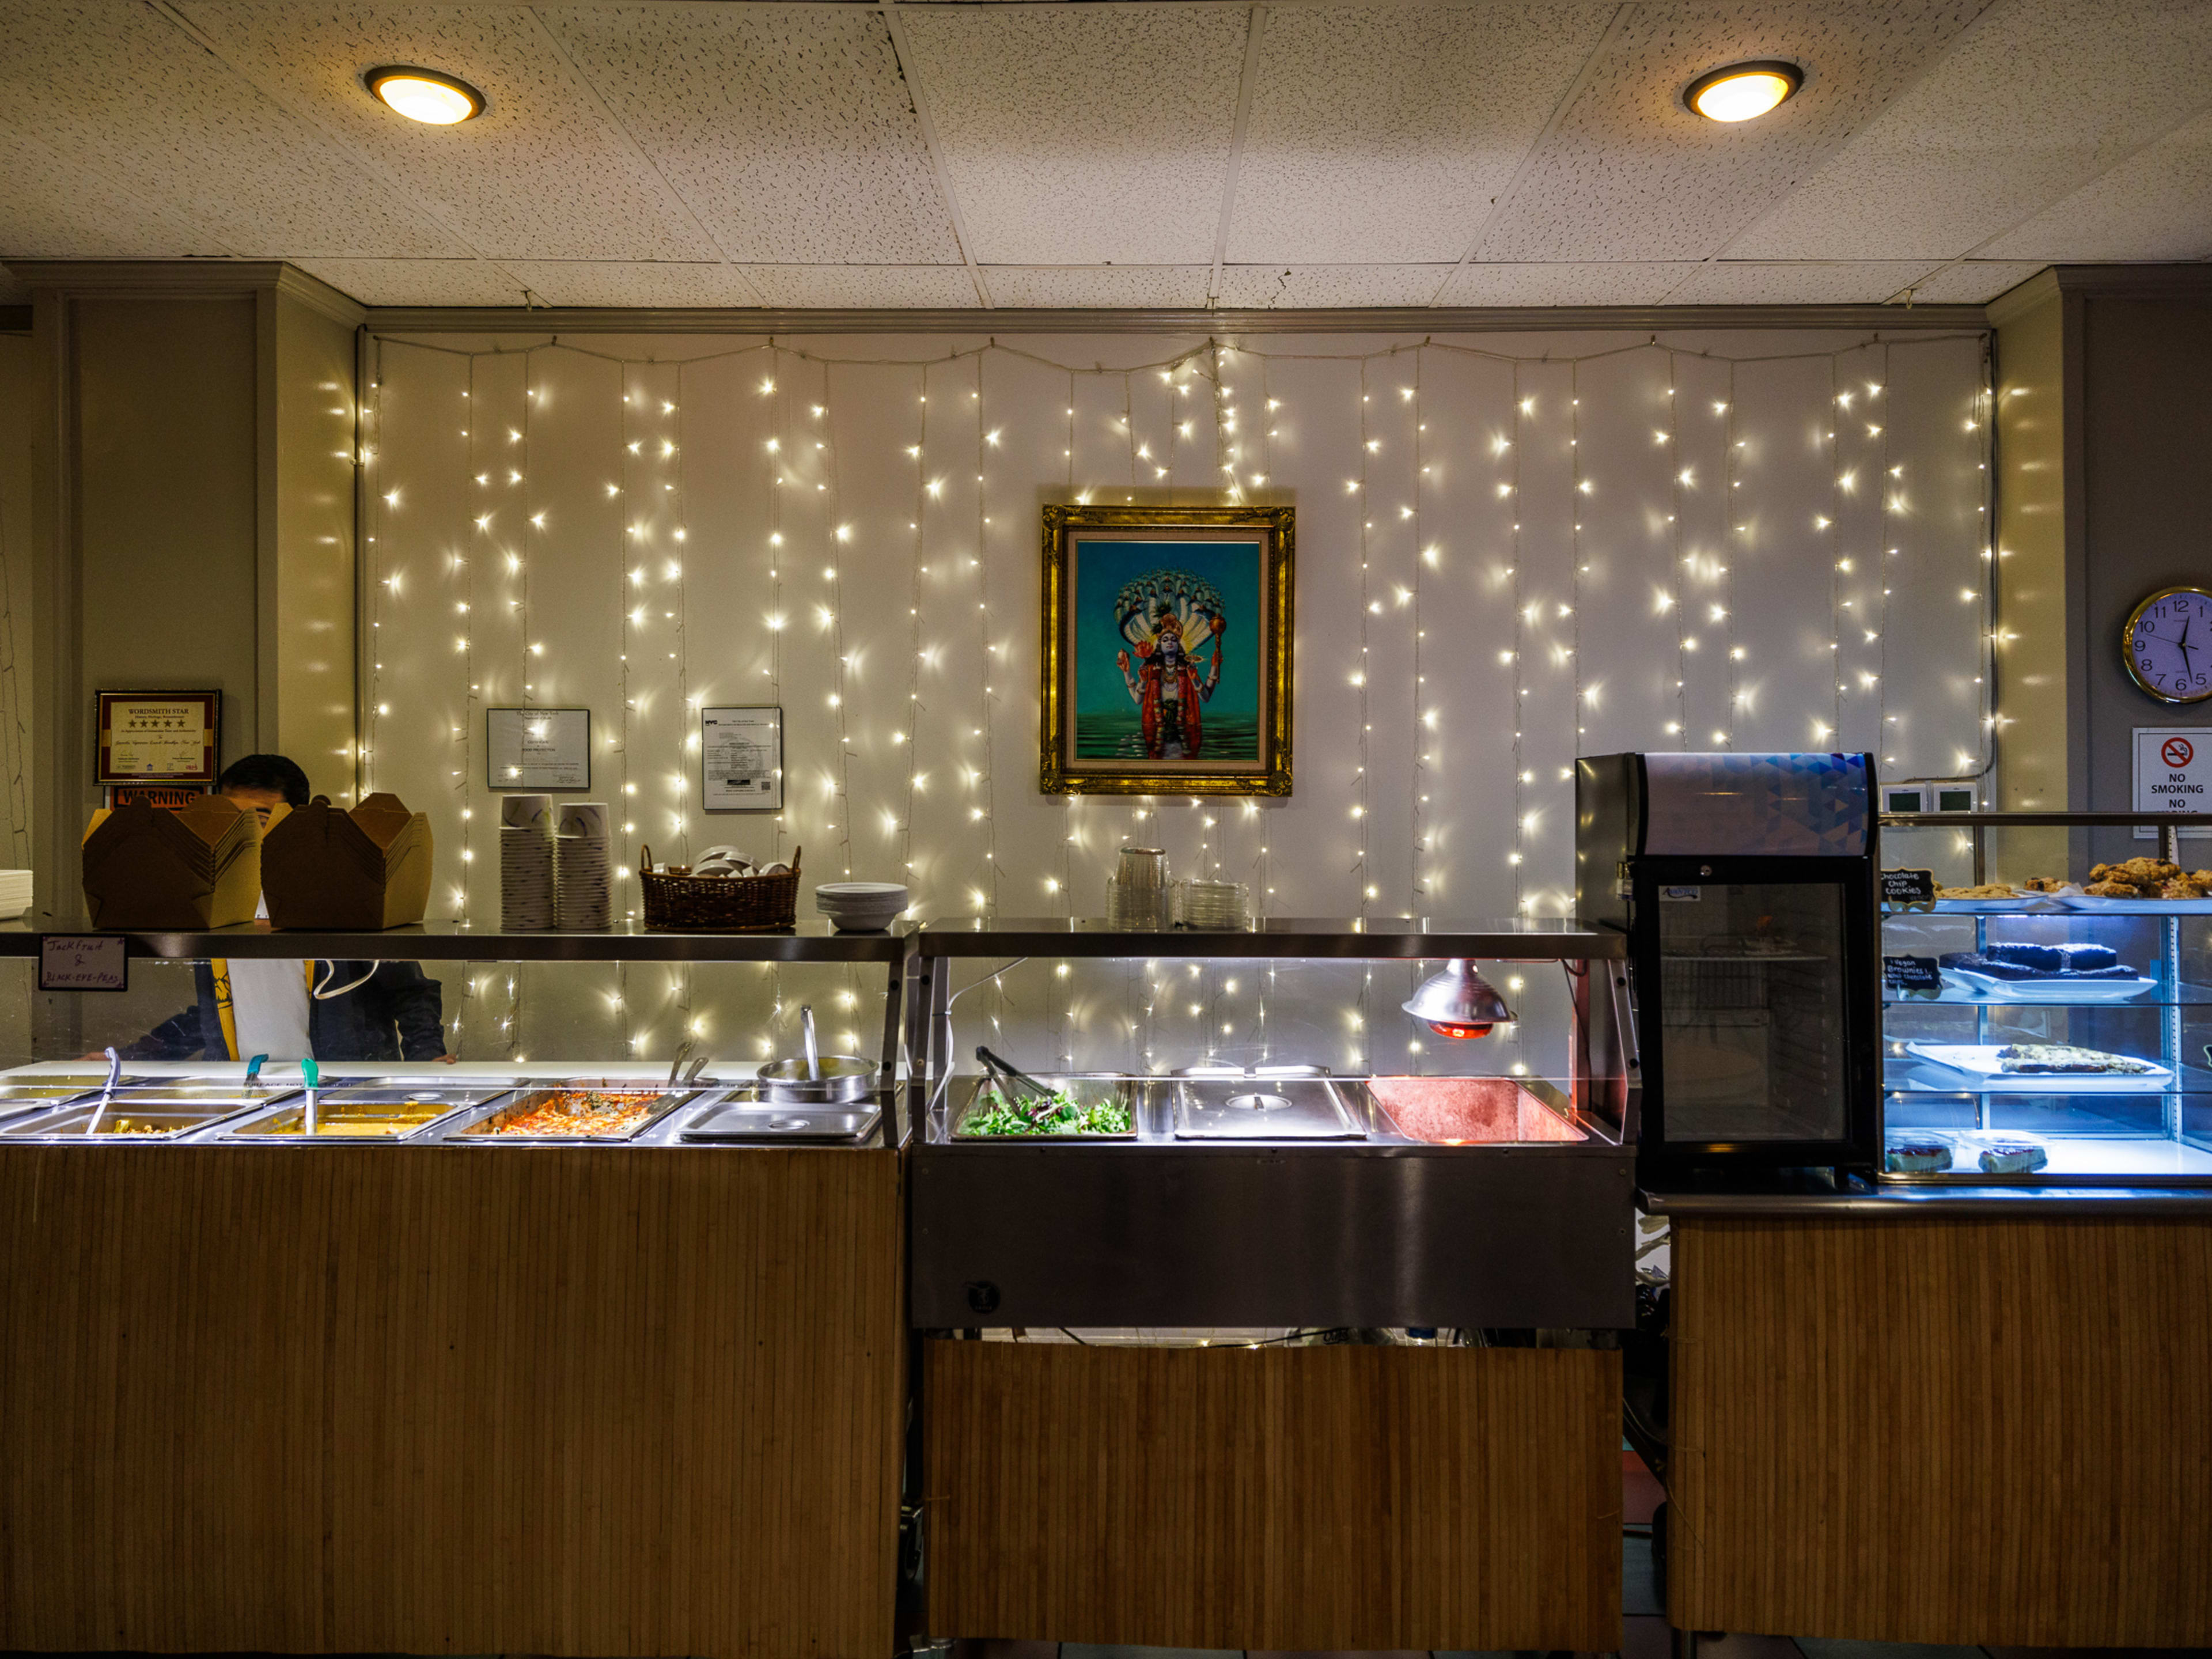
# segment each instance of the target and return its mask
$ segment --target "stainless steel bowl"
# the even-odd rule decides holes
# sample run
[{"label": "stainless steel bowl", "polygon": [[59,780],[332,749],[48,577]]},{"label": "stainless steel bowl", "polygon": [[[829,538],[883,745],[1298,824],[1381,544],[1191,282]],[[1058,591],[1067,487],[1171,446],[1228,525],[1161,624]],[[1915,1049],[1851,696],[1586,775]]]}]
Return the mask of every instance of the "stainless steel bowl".
[{"label": "stainless steel bowl", "polygon": [[810,1078],[805,1058],[781,1059],[762,1066],[757,1086],[763,1100],[782,1104],[814,1104],[847,1103],[866,1098],[875,1091],[880,1063],[850,1055],[822,1055],[819,1060],[819,1078]]}]

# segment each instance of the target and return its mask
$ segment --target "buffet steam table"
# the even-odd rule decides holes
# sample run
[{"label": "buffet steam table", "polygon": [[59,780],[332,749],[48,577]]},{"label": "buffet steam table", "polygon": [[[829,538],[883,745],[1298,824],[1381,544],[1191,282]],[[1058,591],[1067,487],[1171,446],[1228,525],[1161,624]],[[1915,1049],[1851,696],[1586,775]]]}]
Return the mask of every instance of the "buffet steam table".
[{"label": "buffet steam table", "polygon": [[[130,1145],[0,1141],[0,1647],[9,1649],[882,1657],[890,1652],[906,1376],[897,1115],[886,1109],[883,1130],[859,1146]],[[874,963],[889,972],[893,1026],[906,943],[897,937],[489,934],[434,928],[342,937],[243,930],[131,936],[132,955],[477,960],[793,960]],[[578,1066],[355,1067],[451,1084],[478,1075],[556,1077]],[[592,1066],[592,1076],[659,1078],[665,1066]],[[35,935],[11,933],[0,951],[36,951]]]},{"label": "buffet steam table", "polygon": [[[910,1155],[911,1317],[921,1348],[918,1474],[927,1576],[915,1628],[939,1636],[1278,1650],[1616,1649],[1620,1645],[1620,1358],[1610,1334],[1634,1322],[1631,1233],[1636,1084],[1623,1052],[1621,936],[1557,921],[1267,920],[1237,932],[1126,933],[1091,921],[934,921],[919,929],[910,1048],[930,1056]],[[1275,988],[1279,1066],[1235,1078],[1206,1070],[1195,1031],[1163,1037],[1152,1075],[1108,1082],[1134,1104],[1126,1133],[997,1140],[971,1133],[981,1080],[956,1072],[954,972],[977,987],[1018,957],[1040,985],[1159,985],[1267,979]],[[1365,996],[1394,1054],[1435,1036],[1368,983],[1367,965],[1413,981],[1447,960],[1504,963],[1559,1002],[1519,1121],[1421,1134],[1383,1111],[1370,1078],[1327,1074],[1313,1018],[1334,1033]],[[1462,1328],[1479,1346],[1200,1345],[1206,1328]],[[1111,1343],[1019,1339],[1102,1328],[1121,1328]]]}]

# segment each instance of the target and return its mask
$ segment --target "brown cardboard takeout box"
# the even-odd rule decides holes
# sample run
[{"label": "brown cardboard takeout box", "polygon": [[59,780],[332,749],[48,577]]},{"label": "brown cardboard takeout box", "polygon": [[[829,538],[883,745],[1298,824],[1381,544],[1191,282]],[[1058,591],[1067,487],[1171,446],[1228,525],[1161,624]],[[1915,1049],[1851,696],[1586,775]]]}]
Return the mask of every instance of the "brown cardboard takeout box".
[{"label": "brown cardboard takeout box", "polygon": [[323,796],[274,820],[266,833],[261,863],[261,880],[273,927],[280,928],[380,930],[421,922],[426,912],[433,871],[433,837],[427,815],[411,812],[392,793],[374,793],[349,811],[335,807]]},{"label": "brown cardboard takeout box", "polygon": [[209,795],[175,810],[135,803],[94,813],[82,845],[82,882],[89,920],[99,928],[200,930],[253,921],[261,890],[262,830],[257,815],[221,795]]}]

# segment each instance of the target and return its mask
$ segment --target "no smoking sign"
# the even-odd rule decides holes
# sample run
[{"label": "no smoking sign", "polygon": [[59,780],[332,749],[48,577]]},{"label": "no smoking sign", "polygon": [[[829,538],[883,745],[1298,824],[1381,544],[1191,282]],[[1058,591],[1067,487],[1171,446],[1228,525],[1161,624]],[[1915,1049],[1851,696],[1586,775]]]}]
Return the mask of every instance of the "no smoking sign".
[{"label": "no smoking sign", "polygon": [[[2212,813],[2212,728],[2156,727],[2135,729],[2134,805],[2137,811]],[[2212,836],[2212,828],[2183,830],[2183,836],[2196,837]],[[2140,827],[2134,832],[2136,839],[2155,839],[2158,830]]]}]

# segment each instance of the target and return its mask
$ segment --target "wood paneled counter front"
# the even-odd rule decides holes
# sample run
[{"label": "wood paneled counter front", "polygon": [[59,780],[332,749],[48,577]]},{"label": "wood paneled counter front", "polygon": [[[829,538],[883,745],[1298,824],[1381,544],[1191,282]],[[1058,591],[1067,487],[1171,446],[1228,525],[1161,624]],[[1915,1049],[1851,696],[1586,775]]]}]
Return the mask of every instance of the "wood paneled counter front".
[{"label": "wood paneled counter front", "polygon": [[926,1343],[924,1508],[929,1560],[927,1626],[935,1633],[1206,1648],[1616,1650],[1620,1644],[1620,1354],[1597,1351],[1378,1347],[1151,1348],[935,1340]]},{"label": "wood paneled counter front", "polygon": [[1942,1206],[1881,1200],[1735,1215],[1674,1212],[1668,1618],[1680,1629],[1938,1644],[2179,1647],[2212,1643],[2212,1491],[2201,1443],[2212,1407],[2212,1203],[2093,1194],[2069,1207],[2039,1208],[2014,1194]]},{"label": "wood paneled counter front", "polygon": [[145,1146],[0,1148],[0,1647],[14,1650],[194,1650],[880,1658],[890,1651],[903,1388],[899,1164],[884,1150]]}]

